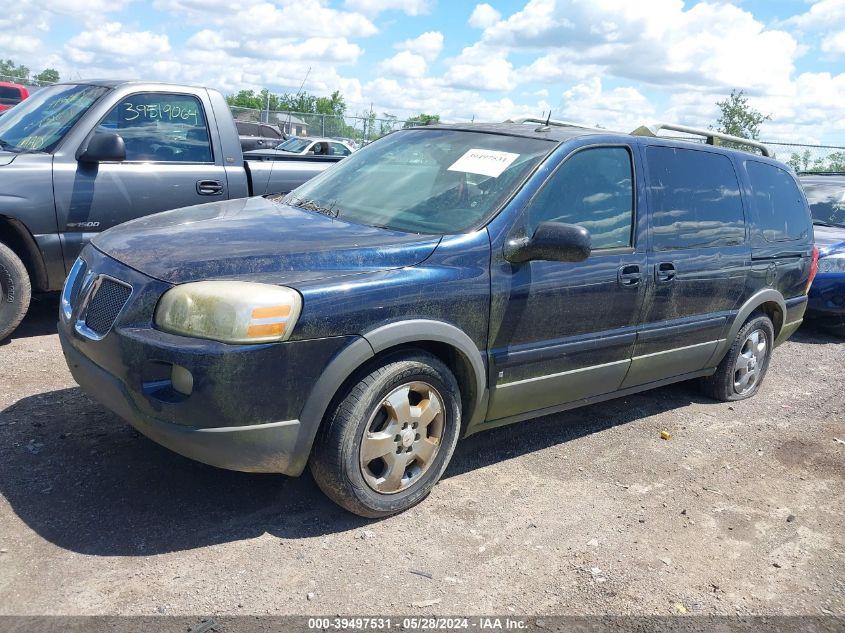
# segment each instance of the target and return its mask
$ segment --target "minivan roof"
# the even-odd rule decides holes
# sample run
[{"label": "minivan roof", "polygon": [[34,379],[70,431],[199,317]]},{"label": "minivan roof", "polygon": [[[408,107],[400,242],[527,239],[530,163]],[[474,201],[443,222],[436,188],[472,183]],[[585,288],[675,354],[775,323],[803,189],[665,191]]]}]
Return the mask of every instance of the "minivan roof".
[{"label": "minivan roof", "polygon": [[439,123],[416,127],[410,129],[437,129],[466,131],[498,134],[546,140],[562,143],[578,138],[589,136],[602,137],[602,140],[636,142],[648,145],[654,144],[669,145],[675,147],[711,151],[748,157],[765,162],[783,165],[782,161],[773,158],[720,145],[713,145],[689,141],[675,137],[657,136],[644,136],[598,128],[573,126],[546,126],[541,123],[521,123],[506,121],[501,123],[455,123],[451,124]]}]

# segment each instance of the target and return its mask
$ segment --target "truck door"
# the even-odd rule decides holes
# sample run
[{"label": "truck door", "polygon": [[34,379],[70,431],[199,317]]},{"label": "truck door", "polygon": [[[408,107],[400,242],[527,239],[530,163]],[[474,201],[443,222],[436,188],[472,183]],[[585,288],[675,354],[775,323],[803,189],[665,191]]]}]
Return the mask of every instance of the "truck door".
[{"label": "truck door", "polygon": [[126,157],[125,161],[90,164],[77,161],[77,149],[86,145],[87,139],[81,144],[57,153],[54,162],[54,186],[57,218],[66,266],[70,266],[85,243],[97,233],[128,220],[158,212],[228,198],[227,181],[222,153],[216,131],[210,133],[207,113],[211,111],[206,91],[198,90],[193,94],[158,92],[139,92],[121,97],[105,115],[99,118],[91,133],[110,132],[119,134],[125,141]]},{"label": "truck door", "polygon": [[549,409],[573,401],[615,391],[623,381],[629,366],[647,282],[645,275],[646,260],[645,223],[638,221],[634,152],[632,146],[622,144],[583,147],[567,157],[533,197],[512,228],[521,234],[532,235],[539,222],[554,221],[584,226],[592,236],[592,252],[585,261],[575,263],[541,260],[513,264],[503,259],[502,244],[514,234],[511,230],[494,238],[491,273],[492,300],[490,324],[491,392],[488,420],[498,420]]}]

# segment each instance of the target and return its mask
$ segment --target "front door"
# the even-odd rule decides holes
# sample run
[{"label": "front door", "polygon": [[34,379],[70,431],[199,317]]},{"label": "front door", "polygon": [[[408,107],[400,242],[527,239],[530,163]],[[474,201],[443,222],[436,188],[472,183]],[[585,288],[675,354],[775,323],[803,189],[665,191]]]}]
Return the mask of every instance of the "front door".
[{"label": "front door", "polygon": [[94,132],[116,132],[125,140],[126,161],[88,164],[77,161],[74,155],[57,156],[54,165],[54,185],[57,217],[66,265],[68,269],[84,244],[97,233],[129,220],[161,211],[227,198],[227,181],[222,156],[215,152],[205,113],[208,105],[201,95],[144,92],[125,97],[100,121]]},{"label": "front door", "polygon": [[733,163],[727,155],[712,151],[650,145],[644,148],[651,237],[647,271],[654,281],[646,300],[642,327],[639,333],[630,371],[623,386],[636,386],[703,370],[710,365],[712,355],[722,341],[728,324],[744,295],[750,256],[740,189]]},{"label": "front door", "polygon": [[503,258],[501,243],[493,245],[490,347],[491,397],[487,419],[493,421],[512,418],[616,390],[621,384],[628,369],[646,286],[645,226],[638,226],[635,201],[636,182],[632,147],[623,145],[585,147],[569,155],[539,190],[501,242],[516,235],[530,235],[542,220],[577,224],[590,230],[593,251],[587,260],[575,264],[542,260],[513,265]]}]

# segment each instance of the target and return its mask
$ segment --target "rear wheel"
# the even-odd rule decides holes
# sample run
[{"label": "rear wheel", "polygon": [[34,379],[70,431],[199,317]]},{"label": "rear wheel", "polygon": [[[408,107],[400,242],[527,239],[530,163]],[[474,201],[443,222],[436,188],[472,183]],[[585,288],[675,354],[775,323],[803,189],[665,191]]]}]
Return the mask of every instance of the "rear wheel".
[{"label": "rear wheel", "polygon": [[3,244],[0,244],[0,340],[4,339],[14,331],[25,315],[28,309],[31,297],[31,283],[25,266],[13,251]]},{"label": "rear wheel", "polygon": [[774,341],[774,328],[768,316],[758,315],[749,320],[739,331],[730,349],[721,362],[713,375],[702,379],[701,384],[703,392],[715,399],[723,401],[734,401],[749,398],[756,394],[767,372]]},{"label": "rear wheel", "polygon": [[423,352],[410,352],[389,358],[354,385],[326,419],[316,440],[310,463],[315,480],[326,495],[341,506],[358,515],[371,518],[387,516],[406,510],[425,498],[444,472],[456,445],[460,427],[460,392],[455,378],[446,366],[436,358]]}]

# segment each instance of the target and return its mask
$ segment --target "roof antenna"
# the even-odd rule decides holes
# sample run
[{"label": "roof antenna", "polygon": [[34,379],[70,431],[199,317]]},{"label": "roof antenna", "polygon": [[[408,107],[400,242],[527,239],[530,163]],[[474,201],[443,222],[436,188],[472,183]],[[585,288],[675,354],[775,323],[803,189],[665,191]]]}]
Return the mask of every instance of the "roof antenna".
[{"label": "roof antenna", "polygon": [[[534,132],[546,132],[550,130],[551,109],[550,108],[545,124],[535,128]],[[533,121],[537,121],[535,118]]]}]

